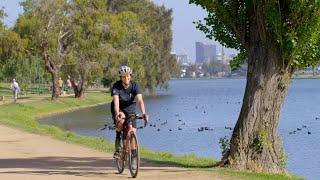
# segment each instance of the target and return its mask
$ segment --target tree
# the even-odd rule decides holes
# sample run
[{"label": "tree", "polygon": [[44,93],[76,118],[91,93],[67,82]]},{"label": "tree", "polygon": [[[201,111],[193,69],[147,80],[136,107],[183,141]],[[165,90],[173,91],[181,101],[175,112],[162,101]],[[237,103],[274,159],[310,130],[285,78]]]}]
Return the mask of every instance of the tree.
[{"label": "tree", "polygon": [[220,164],[242,170],[247,169],[255,171],[260,171],[272,173],[279,173],[284,171],[285,156],[280,139],[277,133],[279,122],[280,110],[287,92],[290,82],[290,78],[295,70],[302,67],[310,66],[312,63],[319,62],[319,52],[320,48],[319,44],[320,32],[320,1],[314,1],[291,0],[287,1],[259,1],[251,0],[247,1],[231,0],[190,0],[190,2],[202,6],[208,13],[208,17],[204,18],[205,24],[200,20],[197,24],[197,28],[204,32],[208,38],[214,38],[219,41],[222,45],[240,50],[239,56],[248,57],[248,62],[247,83],[240,115],[234,129],[230,142],[230,148],[224,155]]},{"label": "tree", "polygon": [[[10,82],[14,77],[19,81],[21,89],[25,90],[26,86],[29,82],[28,76],[27,76],[30,70],[27,66],[28,62],[25,58],[27,57],[27,53],[26,48],[29,40],[20,38],[19,34],[16,33],[7,27],[0,21],[0,80],[4,79]],[[0,11],[0,19],[5,16],[4,10]]]},{"label": "tree", "polygon": [[128,11],[122,11],[109,17],[107,21],[109,24],[109,43],[113,45],[108,49],[108,62],[105,63],[105,73],[110,83],[119,79],[118,74],[118,68],[122,65],[128,65],[134,70],[134,74],[137,78],[142,87],[145,87],[145,83],[148,79],[146,76],[147,68],[145,67],[147,50],[152,44],[146,30],[146,24],[140,22],[136,14],[132,12]]},{"label": "tree", "polygon": [[[0,9],[0,38],[3,38],[4,36],[5,28],[5,24],[4,26],[3,20],[6,15],[4,9],[2,9],[4,8]],[[4,79],[3,70],[4,61],[5,61],[3,57],[0,58],[0,80]],[[2,55],[3,51],[3,49],[0,53],[1,57]],[[1,41],[0,41],[1,44],[3,42]]]},{"label": "tree", "polygon": [[24,10],[24,14],[18,18],[17,22],[15,26],[15,31],[19,33],[22,38],[26,38],[30,40],[29,52],[36,56],[40,56],[44,61],[45,66],[48,71],[51,75],[52,89],[52,100],[57,100],[59,96],[60,92],[58,85],[58,77],[60,69],[68,54],[68,47],[70,43],[70,37],[72,33],[68,28],[68,24],[69,22],[67,17],[68,13],[67,8],[68,8],[66,0],[26,0],[22,3]]},{"label": "tree", "polygon": [[136,14],[139,21],[144,27],[146,32],[144,38],[140,41],[145,42],[139,46],[143,51],[142,56],[138,57],[136,56],[132,62],[134,68],[132,69],[136,70],[137,78],[142,87],[144,87],[151,92],[154,92],[155,88],[159,86],[162,87],[167,87],[169,79],[171,78],[171,74],[178,72],[178,66],[175,58],[171,55],[172,35],[171,25],[172,23],[172,9],[167,10],[162,6],[156,6],[154,3],[147,0],[108,0],[110,11],[116,13],[130,11]]},{"label": "tree", "polygon": [[[106,57],[107,51],[106,47],[107,39],[107,29],[108,25],[105,21],[109,14],[106,8],[106,2],[102,0],[96,0],[94,1],[69,1],[69,6],[70,16],[68,16],[71,22],[69,28],[72,32],[71,43],[72,48],[70,53],[68,57],[67,65],[71,64],[72,71],[71,72],[73,75],[72,81],[76,99],[77,98],[83,98],[88,85],[88,81],[90,81],[94,76],[98,74],[102,77],[102,62]],[[75,84],[75,78],[79,78],[79,83]]]}]

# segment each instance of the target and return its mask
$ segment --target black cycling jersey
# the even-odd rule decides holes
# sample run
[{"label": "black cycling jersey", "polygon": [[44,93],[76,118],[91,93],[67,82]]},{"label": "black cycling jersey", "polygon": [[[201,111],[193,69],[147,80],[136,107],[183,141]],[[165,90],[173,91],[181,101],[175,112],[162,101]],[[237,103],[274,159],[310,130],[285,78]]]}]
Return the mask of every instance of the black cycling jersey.
[{"label": "black cycling jersey", "polygon": [[[130,81],[130,84],[128,88],[126,89],[123,87],[121,79],[113,85],[111,92],[111,96],[118,95],[119,97],[119,110],[127,115],[130,114],[135,113],[136,109],[136,105],[135,98],[137,94],[141,94],[141,91],[139,86],[136,82],[132,81]],[[111,110],[113,117],[115,116],[114,107],[114,103],[112,100],[111,106]]]}]

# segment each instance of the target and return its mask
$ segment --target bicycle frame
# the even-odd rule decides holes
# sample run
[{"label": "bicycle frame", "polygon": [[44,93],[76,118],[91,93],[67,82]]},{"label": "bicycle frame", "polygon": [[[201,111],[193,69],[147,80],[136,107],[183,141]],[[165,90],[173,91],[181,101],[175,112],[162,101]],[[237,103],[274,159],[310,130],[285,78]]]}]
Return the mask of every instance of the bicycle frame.
[{"label": "bicycle frame", "polygon": [[[140,162],[139,153],[139,146],[136,134],[137,129],[132,125],[132,121],[136,120],[137,119],[143,119],[143,118],[137,115],[128,115],[130,116],[126,117],[124,126],[122,132],[123,136],[122,141],[122,150],[120,156],[120,158],[116,158],[116,163],[119,173],[122,173],[126,164],[127,163],[128,163],[131,176],[135,178],[137,176]],[[136,163],[132,164],[132,150],[135,149],[137,154],[135,155],[136,159]],[[137,166],[132,166],[135,165]],[[132,168],[135,167],[137,168]]]},{"label": "bicycle frame", "polygon": [[[131,115],[128,115],[130,116],[126,117],[125,125],[122,131],[124,136],[126,137],[123,137],[123,149],[124,149],[126,154],[129,153],[130,153],[131,147],[128,140],[132,134],[133,132],[135,135],[137,130],[134,126],[133,128],[132,122],[137,119],[143,119],[143,118],[135,114]],[[124,151],[123,152],[124,154]]]},{"label": "bicycle frame", "polygon": [[125,146],[124,146],[126,153],[130,153],[132,147],[130,145],[128,140],[133,133],[135,134],[137,129],[132,126],[132,124],[128,124],[126,136],[123,140]]}]

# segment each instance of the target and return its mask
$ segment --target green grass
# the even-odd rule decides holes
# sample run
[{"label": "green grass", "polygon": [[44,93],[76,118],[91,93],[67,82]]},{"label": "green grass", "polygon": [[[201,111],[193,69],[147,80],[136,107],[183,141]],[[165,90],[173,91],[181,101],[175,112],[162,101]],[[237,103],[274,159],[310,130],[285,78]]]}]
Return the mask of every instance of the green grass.
[{"label": "green grass", "polygon": [[[102,138],[81,136],[68,131],[63,131],[55,126],[43,125],[39,124],[34,117],[46,115],[52,113],[61,113],[74,108],[98,104],[99,103],[104,103],[112,101],[108,92],[92,92],[87,94],[87,98],[79,100],[72,97],[62,97],[58,102],[51,102],[49,97],[40,101],[33,101],[21,103],[16,103],[4,105],[0,105],[0,123],[12,127],[17,128],[34,133],[48,136],[71,143],[75,143],[104,152],[112,153],[114,150],[114,146],[113,142],[108,142]],[[204,158],[200,158],[190,154],[181,156],[176,156],[168,152],[155,152],[145,148],[141,148],[141,155],[142,159],[151,162],[163,164],[168,164],[183,167],[200,168],[203,170],[210,172],[217,172],[218,174],[245,179],[297,179],[297,177],[290,178],[283,175],[273,175],[235,171],[233,170],[217,168],[212,168],[216,161],[212,159]]]},{"label": "green grass", "polygon": [[258,173],[246,172],[234,170],[229,169],[225,168],[219,168],[215,170],[217,173],[222,175],[226,175],[230,177],[235,177],[235,179],[239,179],[250,180],[254,179],[259,180],[277,180],[292,179],[296,179],[303,180],[303,178],[301,177],[296,176],[292,175],[287,176],[282,174],[272,174],[272,175],[264,173]]},{"label": "green grass", "polygon": [[[45,85],[41,85],[40,91],[39,93],[38,85],[30,84],[32,85],[29,85],[26,91],[23,91],[19,93],[19,98],[22,99],[28,99],[34,97],[50,96],[51,94],[51,92],[49,92],[48,88],[45,88]],[[4,96],[4,98],[6,101],[10,99],[12,99],[12,91],[10,87],[10,83],[0,83],[0,96]]]},{"label": "green grass", "polygon": [[12,92],[10,88],[10,84],[2,83],[0,83],[0,96],[5,96],[6,100],[9,96],[12,96]]}]

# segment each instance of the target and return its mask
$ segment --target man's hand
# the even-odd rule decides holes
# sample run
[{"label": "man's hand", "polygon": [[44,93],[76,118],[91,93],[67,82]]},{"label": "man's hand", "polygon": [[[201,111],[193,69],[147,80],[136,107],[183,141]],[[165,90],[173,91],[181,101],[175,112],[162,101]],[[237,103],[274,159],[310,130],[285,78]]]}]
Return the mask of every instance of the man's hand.
[{"label": "man's hand", "polygon": [[123,112],[119,112],[119,113],[116,117],[116,121],[117,119],[116,124],[116,131],[121,132],[122,131],[125,117],[125,114]]},{"label": "man's hand", "polygon": [[147,114],[143,114],[142,117],[143,118],[145,122],[145,127],[148,122],[148,115]]},{"label": "man's hand", "polygon": [[116,117],[117,121],[123,121],[125,118],[125,114],[123,112],[119,112],[119,113]]}]

